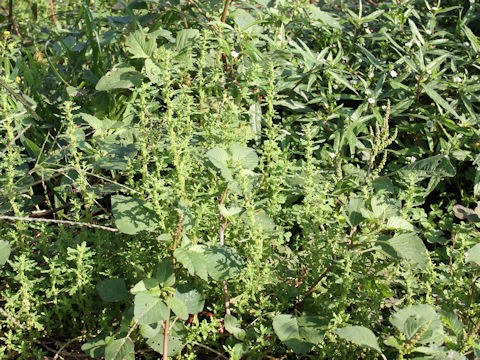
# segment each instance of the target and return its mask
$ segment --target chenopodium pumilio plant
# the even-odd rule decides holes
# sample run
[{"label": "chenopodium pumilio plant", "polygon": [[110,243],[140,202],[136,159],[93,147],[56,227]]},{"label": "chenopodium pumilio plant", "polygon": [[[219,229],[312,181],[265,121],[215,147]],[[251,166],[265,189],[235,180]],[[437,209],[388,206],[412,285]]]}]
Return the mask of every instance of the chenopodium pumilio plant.
[{"label": "chenopodium pumilio plant", "polygon": [[96,285],[97,291],[104,302],[125,302],[133,295],[133,304],[123,315],[122,323],[114,336],[97,338],[83,345],[82,349],[92,357],[105,356],[106,360],[134,359],[135,349],[135,341],[137,333],[146,340],[146,344],[155,351],[165,356],[172,356],[180,352],[186,344],[188,330],[184,324],[192,315],[197,314],[203,310],[205,301],[204,294],[200,288],[184,281],[175,285],[181,271],[180,263],[186,269],[188,273],[206,281],[211,277],[215,281],[224,281],[241,273],[243,264],[241,259],[233,248],[220,246],[190,245],[177,248],[174,253],[176,261],[175,266],[172,259],[164,259],[160,264],[152,276],[141,280],[130,290],[130,296],[127,291],[125,280],[116,278],[104,280]]},{"label": "chenopodium pumilio plant", "polygon": [[[173,259],[163,259],[153,276],[144,279],[137,283],[129,292],[134,296],[133,307],[125,312],[122,324],[114,336],[98,338],[83,345],[83,350],[91,356],[105,356],[106,360],[134,359],[135,349],[135,329],[146,340],[146,344],[165,357],[179,353],[186,344],[188,331],[184,323],[189,317],[202,311],[205,303],[205,298],[200,288],[182,280],[180,285],[174,286],[178,277],[182,274],[196,276],[204,281],[208,282],[210,277],[213,281],[222,282],[226,298],[225,305],[226,309],[225,328],[236,337],[241,339],[243,334],[235,317],[231,315],[228,300],[227,280],[240,275],[243,270],[244,262],[233,247],[225,246],[224,233],[228,219],[242,211],[235,208],[226,209],[222,200],[219,206],[219,218],[224,220],[220,225],[220,245],[207,246],[193,243],[186,236],[175,234],[176,240],[173,247]],[[154,231],[157,217],[151,204],[145,200],[116,194],[112,199],[112,211],[115,218],[115,224],[121,232],[132,235],[138,234],[144,231]],[[207,157],[220,172],[233,191],[243,193],[250,187],[248,182],[236,182],[235,169],[240,169],[249,176],[255,175],[251,170],[257,166],[258,158],[254,150],[234,143],[229,149],[230,154],[220,148],[214,148],[207,153]],[[129,297],[124,279],[107,279],[97,284],[97,290],[103,301],[110,302],[127,301]]]}]

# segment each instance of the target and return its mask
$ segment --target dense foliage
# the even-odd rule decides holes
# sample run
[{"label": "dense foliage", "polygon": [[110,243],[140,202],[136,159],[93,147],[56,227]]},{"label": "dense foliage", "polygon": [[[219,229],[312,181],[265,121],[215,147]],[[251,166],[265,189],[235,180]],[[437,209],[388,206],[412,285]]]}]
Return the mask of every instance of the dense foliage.
[{"label": "dense foliage", "polygon": [[477,201],[480,194],[480,129],[479,125],[480,5],[474,2],[401,0],[391,2],[278,0],[220,1],[180,0],[165,2],[149,0],[117,1],[19,1],[4,11],[0,45],[0,295],[0,350],[7,359],[77,358],[81,354],[108,359],[275,359],[473,359],[480,356],[480,254]]}]

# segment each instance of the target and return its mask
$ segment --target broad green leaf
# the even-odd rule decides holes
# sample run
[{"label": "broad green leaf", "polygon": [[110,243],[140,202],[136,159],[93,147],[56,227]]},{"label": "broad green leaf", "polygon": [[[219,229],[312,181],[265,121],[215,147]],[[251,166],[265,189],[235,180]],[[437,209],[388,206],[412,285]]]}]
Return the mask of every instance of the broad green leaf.
[{"label": "broad green leaf", "polygon": [[446,100],[439,94],[438,94],[430,84],[422,83],[424,84],[420,84],[427,94],[435,103],[449,112],[462,122],[461,118],[458,114]]},{"label": "broad green leaf", "polygon": [[221,281],[230,279],[239,275],[242,273],[244,266],[244,262],[235,249],[227,246],[212,246],[206,249],[205,257],[207,261],[207,269],[209,274],[214,280]]},{"label": "broad green leaf", "polygon": [[464,261],[469,262],[473,262],[477,264],[478,265],[480,265],[480,244],[476,244],[476,245],[469,249],[465,254],[466,260]]},{"label": "broad green leaf", "polygon": [[208,282],[207,264],[205,256],[201,253],[193,250],[189,248],[178,247],[174,252],[174,256],[189,272],[192,276],[196,275]]},{"label": "broad green leaf", "polygon": [[206,153],[207,157],[214,166],[220,169],[223,167],[227,167],[228,166],[228,162],[230,158],[229,154],[223,149],[219,147],[215,147]]},{"label": "broad green leaf", "polygon": [[149,339],[154,337],[158,335],[163,329],[163,322],[156,322],[158,323],[146,324],[140,324],[139,327],[140,333],[145,339]]},{"label": "broad green leaf", "polygon": [[417,231],[417,229],[408,221],[398,216],[389,217],[387,222],[386,227],[390,229],[402,230],[411,231]]},{"label": "broad green leaf", "polygon": [[[173,356],[177,354],[182,350],[185,345],[185,338],[187,335],[183,323],[176,321],[168,333],[167,354],[169,356]],[[147,345],[157,352],[163,355],[163,350],[164,332],[162,327],[157,335],[147,340]]]},{"label": "broad green leaf", "polygon": [[352,228],[357,225],[361,223],[364,219],[364,218],[361,213],[361,209],[365,207],[365,203],[363,199],[359,198],[354,198],[350,200],[350,201],[343,209],[344,216],[348,223]]},{"label": "broad green leaf", "polygon": [[166,319],[168,315],[168,311],[167,307],[163,301],[159,297],[155,297],[144,293],[139,293],[135,296],[134,305],[134,318],[139,321],[139,324],[150,324],[158,322]]},{"label": "broad green leaf", "polygon": [[170,259],[164,259],[160,264],[156,272],[156,276],[155,276],[159,283],[164,287],[170,287],[174,285],[175,283],[175,275],[172,262]]},{"label": "broad green leaf", "polygon": [[127,89],[139,85],[142,80],[143,76],[136,71],[135,68],[125,64],[117,64],[106,74],[101,78],[96,85],[96,90],[101,91],[106,91],[116,89]]},{"label": "broad green leaf", "polygon": [[149,293],[151,295],[157,295],[160,293],[159,282],[156,278],[146,278],[148,279],[143,279],[136,284],[130,291],[133,295],[143,292]]},{"label": "broad green leaf", "polygon": [[419,177],[429,177],[433,176],[444,177],[452,177],[456,175],[456,170],[445,155],[441,154],[417,161],[402,168],[397,171],[402,175],[409,172],[414,172],[419,178],[419,180],[423,180]]},{"label": "broad green leaf", "polygon": [[398,329],[398,330],[406,335],[407,339],[420,336],[417,340],[420,344],[431,343],[441,344],[443,341],[443,331],[441,319],[432,306],[425,304],[417,304],[403,309],[397,312],[390,317],[390,323]]},{"label": "broad green leaf", "polygon": [[371,203],[372,210],[375,216],[379,219],[388,219],[391,217],[400,216],[400,211],[401,203],[389,197],[382,195],[376,195],[372,197],[370,204]]},{"label": "broad green leaf", "polygon": [[108,302],[116,302],[125,300],[128,296],[126,285],[124,279],[120,278],[114,278],[112,279],[107,279],[99,282],[96,286],[97,291],[102,300]]},{"label": "broad green leaf", "polygon": [[274,231],[276,226],[273,220],[268,215],[265,211],[264,212],[263,210],[256,214],[254,218],[255,222],[255,227],[260,229],[265,233],[270,233]]},{"label": "broad green leaf", "polygon": [[369,329],[365,327],[361,326],[348,326],[335,330],[335,333],[345,340],[352,342],[360,346],[368,347],[377,351],[381,352],[378,342],[377,338],[373,332]]},{"label": "broad green leaf", "polygon": [[246,28],[250,26],[256,22],[256,19],[248,12],[240,8],[239,8],[234,11],[230,14],[232,15],[237,26],[241,29]]},{"label": "broad green leaf", "polygon": [[232,156],[232,160],[241,164],[242,168],[251,170],[255,168],[258,164],[258,157],[254,149],[235,143],[230,146],[230,151]]},{"label": "broad green leaf", "polygon": [[168,297],[166,303],[167,301],[167,304],[174,313],[180,318],[184,320],[188,319],[189,315],[187,307],[180,298],[176,297]]},{"label": "broad green leaf", "polygon": [[162,76],[163,74],[161,69],[157,62],[149,58],[145,60],[145,68],[147,76],[150,80],[153,83],[159,85],[163,84],[163,78]]},{"label": "broad green leaf", "polygon": [[314,344],[302,338],[296,316],[285,314],[276,315],[273,321],[273,327],[275,332],[281,341],[290,348],[297,354],[306,353],[312,348]]},{"label": "broad green leaf", "polygon": [[200,32],[196,29],[184,29],[180,31],[179,31],[176,36],[176,46],[178,51],[180,52],[191,45],[193,45],[199,36]]},{"label": "broad green leaf", "polygon": [[104,355],[105,355],[106,344],[105,339],[104,337],[98,337],[96,338],[83,344],[81,348],[86,354],[92,358],[98,358]]},{"label": "broad green leaf", "polygon": [[8,241],[0,240],[0,269],[5,264],[8,259],[9,255],[10,257],[11,247]]},{"label": "broad green leaf", "polygon": [[105,360],[134,360],[134,356],[135,354],[134,349],[134,345],[131,340],[125,337],[125,338],[118,339],[114,341],[110,344],[106,346],[105,353]]},{"label": "broad green leaf", "polygon": [[289,339],[295,338],[299,338],[300,336],[299,332],[299,328],[296,317],[294,315],[284,314],[280,314],[275,316],[273,320],[273,328],[276,334],[281,341],[285,341]]},{"label": "broad green leaf", "polygon": [[321,10],[319,6],[312,4],[308,6],[308,7],[311,12],[310,18],[314,20],[319,21],[325,25],[340,30],[342,29],[338,19],[329,13]]},{"label": "broad green leaf", "polygon": [[142,31],[138,30],[128,36],[125,42],[125,46],[129,52],[133,55],[133,58],[148,58],[152,56],[156,48],[156,43],[155,39],[151,38]]},{"label": "broad green leaf", "polygon": [[239,340],[243,341],[245,337],[246,332],[241,327],[241,325],[237,318],[231,315],[227,314],[225,317],[224,321],[225,329],[230,333],[236,338]]},{"label": "broad green leaf", "polygon": [[157,216],[153,209],[152,205],[144,200],[120,195],[116,195],[111,197],[112,208],[112,212],[115,218],[115,225],[121,232],[132,235],[144,231],[154,231],[157,226]]},{"label": "broad green leaf", "polygon": [[422,240],[414,233],[407,233],[398,235],[387,241],[386,243],[395,250],[396,254],[401,258],[411,263],[417,268],[424,269],[427,263],[427,250]]},{"label": "broad green leaf", "polygon": [[230,359],[233,360],[238,360],[242,359],[245,355],[247,355],[249,350],[248,346],[244,343],[243,342],[241,343],[237,343],[233,346],[232,351],[230,354],[231,355]]},{"label": "broad green leaf", "polygon": [[230,217],[235,215],[239,213],[244,209],[240,207],[232,207],[228,209],[224,206],[223,205],[219,205],[219,210],[222,216],[226,217]]},{"label": "broad green leaf", "polygon": [[205,298],[203,294],[197,289],[195,287],[184,284],[177,287],[174,297],[179,298],[186,306],[189,314],[196,314],[202,311],[205,303]]},{"label": "broad green leaf", "polygon": [[[173,356],[177,354],[182,350],[185,345],[184,341],[181,337],[168,334],[167,353],[168,356]],[[157,352],[163,355],[163,345],[164,339],[163,328],[159,334],[147,340],[147,345]]]}]

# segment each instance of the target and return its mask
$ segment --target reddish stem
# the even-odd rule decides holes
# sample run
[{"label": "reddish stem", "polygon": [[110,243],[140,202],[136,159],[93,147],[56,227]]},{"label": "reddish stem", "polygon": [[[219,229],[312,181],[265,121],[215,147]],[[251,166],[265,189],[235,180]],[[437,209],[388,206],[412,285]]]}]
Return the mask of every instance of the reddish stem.
[{"label": "reddish stem", "polygon": [[50,0],[50,7],[52,18],[53,25],[56,26],[55,11],[54,12],[53,0]]}]

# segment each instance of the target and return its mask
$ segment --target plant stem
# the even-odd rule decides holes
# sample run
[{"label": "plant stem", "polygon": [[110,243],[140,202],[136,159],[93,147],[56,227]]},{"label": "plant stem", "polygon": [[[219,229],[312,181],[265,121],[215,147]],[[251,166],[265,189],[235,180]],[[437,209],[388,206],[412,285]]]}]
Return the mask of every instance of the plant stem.
[{"label": "plant stem", "polygon": [[225,0],[224,8],[223,11],[221,19],[221,22],[225,23],[228,10],[228,8],[230,4],[231,0]]},{"label": "plant stem", "polygon": [[210,351],[215,354],[224,359],[228,360],[228,358],[224,355],[210,347],[197,342],[193,342],[194,345],[198,346]]},{"label": "plant stem", "polygon": [[[219,233],[220,245],[224,247],[224,240],[225,230],[228,225],[227,220],[223,217],[221,213],[220,212],[219,218],[220,222],[219,227]],[[230,315],[231,314],[229,304],[230,306],[229,299],[228,289],[227,285],[226,280],[221,281],[223,285],[223,289],[225,300],[225,304],[226,314]],[[219,205],[223,205],[223,204],[225,200],[228,189],[228,185],[227,185],[222,195]]]},{"label": "plant stem", "polygon": [[53,5],[53,0],[50,0],[50,7],[52,18],[53,25],[56,26],[55,13]]},{"label": "plant stem", "polygon": [[164,333],[163,350],[163,354],[162,358],[163,360],[167,360],[168,356],[167,357],[168,345],[168,334],[169,330],[170,314],[170,309],[168,306],[167,311],[168,309],[168,315],[164,325]]}]

